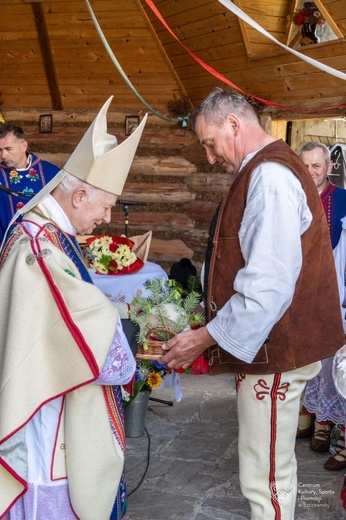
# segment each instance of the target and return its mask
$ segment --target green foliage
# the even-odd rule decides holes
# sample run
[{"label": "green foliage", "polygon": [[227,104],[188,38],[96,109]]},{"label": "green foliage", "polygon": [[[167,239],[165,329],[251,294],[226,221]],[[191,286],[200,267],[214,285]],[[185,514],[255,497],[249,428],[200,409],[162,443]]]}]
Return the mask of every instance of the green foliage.
[{"label": "green foliage", "polygon": [[173,280],[164,281],[156,278],[145,282],[146,296],[139,294],[133,298],[130,307],[130,320],[139,326],[140,331],[137,337],[138,342],[143,345],[144,349],[148,347],[148,338],[152,331],[155,338],[164,342],[174,335],[193,326],[204,324],[204,314],[196,312],[196,308],[201,300],[200,286],[196,276],[190,276],[188,282],[188,290],[184,289],[181,284]]}]

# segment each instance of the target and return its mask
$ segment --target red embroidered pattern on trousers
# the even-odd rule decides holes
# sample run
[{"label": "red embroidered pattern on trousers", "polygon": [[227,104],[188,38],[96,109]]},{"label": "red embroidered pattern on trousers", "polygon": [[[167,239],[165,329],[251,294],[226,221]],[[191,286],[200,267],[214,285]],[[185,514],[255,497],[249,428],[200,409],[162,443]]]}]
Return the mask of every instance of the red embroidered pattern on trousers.
[{"label": "red embroidered pattern on trousers", "polygon": [[[263,400],[266,396],[270,394],[271,390],[271,388],[264,379],[259,379],[256,385],[253,386],[256,396],[257,400]],[[278,398],[283,402],[286,398],[286,394],[289,388],[290,384],[291,383],[282,383],[278,388],[276,393]]]},{"label": "red embroidered pattern on trousers", "polygon": [[238,392],[242,381],[245,379],[246,375],[244,374],[235,374],[235,379],[236,391]]}]

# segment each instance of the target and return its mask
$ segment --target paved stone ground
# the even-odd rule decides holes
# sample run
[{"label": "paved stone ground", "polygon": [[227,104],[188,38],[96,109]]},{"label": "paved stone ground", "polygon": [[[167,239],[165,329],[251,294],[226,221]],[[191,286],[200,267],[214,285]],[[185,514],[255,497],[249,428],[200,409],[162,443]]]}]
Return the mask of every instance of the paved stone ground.
[{"label": "paved stone ground", "polygon": [[[146,424],[147,434],[139,438],[127,438],[126,468],[130,495],[127,520],[250,520],[249,505],[240,492],[238,476],[237,431],[235,392],[232,376],[227,375],[213,376],[198,376],[182,375],[183,400],[172,407],[150,400]],[[298,473],[299,489],[295,520],[341,520],[346,518],[339,498],[343,479],[344,471],[332,472],[324,471],[323,464],[330,454],[320,454],[309,450],[309,440],[298,440],[296,448],[298,463]],[[153,392],[154,397],[171,400],[174,396],[171,388]],[[147,473],[141,485],[135,490],[146,468],[149,441],[150,445],[150,460]],[[312,502],[304,491],[314,489],[321,502]]]}]

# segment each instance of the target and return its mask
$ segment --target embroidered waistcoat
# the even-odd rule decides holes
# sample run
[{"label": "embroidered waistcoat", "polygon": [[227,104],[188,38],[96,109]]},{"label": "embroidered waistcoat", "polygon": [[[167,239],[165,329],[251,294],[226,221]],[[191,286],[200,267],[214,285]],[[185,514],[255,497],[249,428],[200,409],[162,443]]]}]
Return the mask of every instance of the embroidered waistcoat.
[{"label": "embroidered waistcoat", "polygon": [[211,373],[228,372],[256,374],[276,373],[291,370],[331,356],[345,343],[341,320],[335,267],[327,224],[323,208],[315,186],[307,170],[297,155],[281,140],[270,144],[258,152],[245,166],[230,188],[221,205],[217,219],[210,262],[206,261],[208,270],[208,279],[206,301],[207,320],[210,321],[235,292],[233,285],[237,273],[245,264],[241,251],[238,234],[245,209],[248,190],[252,172],[262,163],[268,161],[280,163],[289,167],[299,179],[305,192],[308,205],[313,217],[310,227],[301,237],[303,258],[301,271],[296,284],[294,296],[291,304],[279,321],[273,327],[267,341],[260,349],[252,363],[246,363],[233,356],[221,348],[211,347],[208,352]]},{"label": "embroidered waistcoat", "polygon": [[339,241],[342,230],[342,223],[341,219],[345,217],[346,213],[346,190],[336,185],[329,181],[327,185],[320,195],[320,197],[326,216],[332,244],[332,250],[336,247]]}]

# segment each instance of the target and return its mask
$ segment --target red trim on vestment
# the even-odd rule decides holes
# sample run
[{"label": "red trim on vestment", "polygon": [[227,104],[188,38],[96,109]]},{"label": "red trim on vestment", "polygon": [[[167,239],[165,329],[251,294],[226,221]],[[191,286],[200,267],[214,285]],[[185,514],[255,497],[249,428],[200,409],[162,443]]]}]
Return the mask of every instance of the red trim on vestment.
[{"label": "red trim on vestment", "polygon": [[[81,332],[74,323],[63,299],[55,283],[42,258],[38,255],[40,252],[40,244],[35,240],[30,241],[31,248],[36,257],[39,265],[48,282],[55,300],[67,326],[76,342],[78,346],[81,350],[93,374],[89,379],[72,387],[67,389],[62,392],[50,397],[46,400],[40,403],[39,405],[27,419],[23,424],[19,425],[16,429],[12,431],[5,437],[0,440],[0,445],[4,443],[16,433],[22,429],[43,406],[51,401],[79,388],[95,381],[99,375],[99,368],[95,359],[84,339]],[[35,224],[42,232],[43,227],[38,225],[35,221],[31,223]],[[27,232],[24,225],[23,227],[24,231],[31,237]],[[32,221],[26,219],[27,223]]]},{"label": "red trim on vestment", "polygon": [[[40,244],[35,240],[31,240],[31,246],[33,251],[36,256],[39,265],[48,283],[55,301],[67,327],[84,356],[88,364],[91,369],[95,379],[99,376],[100,370],[94,355],[86,341],[81,331],[74,322],[62,296],[52,276],[43,259],[37,254],[41,252]],[[35,251],[35,244],[37,247],[38,251]]]},{"label": "red trim on vestment", "polygon": [[87,381],[83,381],[83,383],[76,385],[56,395],[52,396],[48,399],[39,404],[39,405],[28,418],[28,419],[5,437],[1,440],[0,441],[0,445],[7,441],[10,438],[16,433],[22,429],[32,418],[43,406],[56,399],[65,396],[66,394],[71,392],[82,387],[95,381],[95,378],[91,378],[91,379]]},{"label": "red trim on vestment", "polygon": [[[48,268],[40,255],[41,251],[40,243],[36,240],[31,240],[30,245],[40,268],[46,279],[50,288],[55,301],[62,317],[66,325],[77,345],[81,351],[91,370],[93,375],[90,379],[65,390],[57,395],[49,397],[46,401],[41,402],[39,405],[27,419],[24,423],[19,426],[0,441],[0,445],[4,443],[24,427],[32,418],[44,405],[57,398],[65,396],[68,393],[95,381],[99,375],[100,371],[96,359],[84,338],[82,333],[74,322],[62,296]],[[23,490],[11,503],[0,517],[1,520],[10,510],[13,506],[28,490],[28,483],[20,476],[16,473],[12,467],[8,465],[4,459],[0,456],[0,463],[6,470],[10,474],[19,482],[23,485]],[[27,219],[26,221],[36,225],[42,231],[43,227]],[[25,232],[29,237],[30,235],[23,226]]]}]

